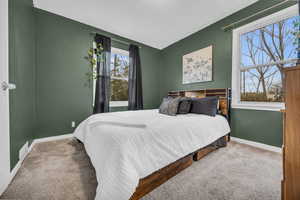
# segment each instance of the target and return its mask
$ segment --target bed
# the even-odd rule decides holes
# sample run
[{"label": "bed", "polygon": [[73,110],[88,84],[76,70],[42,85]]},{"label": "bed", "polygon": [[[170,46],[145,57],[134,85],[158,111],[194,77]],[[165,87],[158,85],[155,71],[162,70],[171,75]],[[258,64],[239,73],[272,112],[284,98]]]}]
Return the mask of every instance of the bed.
[{"label": "bed", "polygon": [[229,138],[230,128],[228,121],[230,118],[230,89],[215,89],[213,90],[181,91],[177,92],[169,92],[168,96],[187,96],[200,98],[208,96],[219,96],[219,108],[220,112],[216,117],[212,117],[205,115],[191,114],[172,116],[159,114],[158,110],[128,111],[123,112],[105,113],[93,115],[81,123],[74,132],[74,136],[84,144],[87,153],[96,171],[98,184],[95,200],[135,200],[139,199],[178,173],[192,164],[193,160],[198,160],[220,146],[226,146],[226,142]]}]

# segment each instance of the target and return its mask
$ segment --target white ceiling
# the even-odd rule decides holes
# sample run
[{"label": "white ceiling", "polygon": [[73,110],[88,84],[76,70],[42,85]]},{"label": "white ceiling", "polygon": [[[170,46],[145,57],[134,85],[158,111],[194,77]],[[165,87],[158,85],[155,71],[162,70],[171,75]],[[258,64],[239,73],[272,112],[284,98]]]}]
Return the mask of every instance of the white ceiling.
[{"label": "white ceiling", "polygon": [[213,23],[259,0],[34,0],[35,7],[81,22],[95,27],[156,48],[162,49],[186,37],[191,34],[196,32]]}]

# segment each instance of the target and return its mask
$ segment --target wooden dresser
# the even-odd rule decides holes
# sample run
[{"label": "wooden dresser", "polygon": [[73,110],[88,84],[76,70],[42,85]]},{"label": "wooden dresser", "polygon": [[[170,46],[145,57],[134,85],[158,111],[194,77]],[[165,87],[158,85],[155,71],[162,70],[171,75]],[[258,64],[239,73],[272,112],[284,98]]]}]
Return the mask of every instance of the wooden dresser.
[{"label": "wooden dresser", "polygon": [[285,95],[286,109],[284,113],[284,125],[283,148],[283,169],[282,192],[282,200],[300,200],[300,66],[294,67],[285,69]]}]

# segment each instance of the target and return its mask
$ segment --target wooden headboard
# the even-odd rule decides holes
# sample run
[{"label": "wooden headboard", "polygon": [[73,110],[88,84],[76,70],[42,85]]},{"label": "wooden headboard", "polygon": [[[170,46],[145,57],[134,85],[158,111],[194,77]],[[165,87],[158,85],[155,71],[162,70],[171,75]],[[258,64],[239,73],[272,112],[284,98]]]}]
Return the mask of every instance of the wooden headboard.
[{"label": "wooden headboard", "polygon": [[230,115],[231,95],[231,89],[227,88],[223,89],[202,89],[198,90],[182,91],[174,91],[168,92],[168,96],[177,97],[181,96],[182,97],[188,97],[201,98],[214,96],[218,96],[219,98],[219,113],[225,116],[228,120],[230,123]]}]

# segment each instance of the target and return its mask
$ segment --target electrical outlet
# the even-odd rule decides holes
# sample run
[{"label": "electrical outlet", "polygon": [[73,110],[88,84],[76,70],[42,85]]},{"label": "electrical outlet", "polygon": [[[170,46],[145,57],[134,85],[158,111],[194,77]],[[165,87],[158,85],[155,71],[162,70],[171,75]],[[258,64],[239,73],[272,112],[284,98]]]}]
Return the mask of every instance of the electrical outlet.
[{"label": "electrical outlet", "polygon": [[75,121],[72,121],[71,123],[71,127],[74,128],[76,125]]}]

